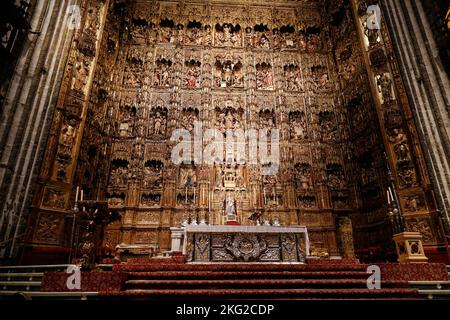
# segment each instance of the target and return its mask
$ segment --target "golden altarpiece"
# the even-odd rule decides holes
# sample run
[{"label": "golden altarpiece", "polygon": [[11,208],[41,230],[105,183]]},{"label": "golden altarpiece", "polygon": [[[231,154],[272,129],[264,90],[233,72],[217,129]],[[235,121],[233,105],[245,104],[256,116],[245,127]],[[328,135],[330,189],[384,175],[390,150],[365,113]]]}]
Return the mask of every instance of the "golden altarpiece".
[{"label": "golden altarpiece", "polygon": [[[393,245],[386,196],[391,177],[408,230],[422,232],[425,248],[437,250],[445,243],[421,149],[388,34],[382,19],[380,29],[367,27],[367,7],[375,1],[220,1],[96,1],[84,1],[82,21],[71,48],[36,194],[25,253],[32,254],[37,247],[69,248],[72,212],[77,185],[82,188],[86,199],[106,199],[111,207],[121,211],[121,220],[110,225],[105,232],[103,246],[113,248],[119,244],[148,248],[170,249],[170,228],[181,224],[186,217],[211,224],[223,224],[224,204],[229,196],[235,200],[238,223],[245,225],[253,223],[250,217],[257,213],[286,226],[303,225],[308,227],[310,240],[330,254],[352,257],[355,251],[373,246]],[[201,121],[204,128],[226,129],[275,128],[280,130],[280,168],[275,176],[260,175],[260,164],[237,164],[233,162],[214,165],[187,163],[176,165],[171,161],[171,151],[175,143],[169,139],[175,129],[193,130],[194,121]]]}]

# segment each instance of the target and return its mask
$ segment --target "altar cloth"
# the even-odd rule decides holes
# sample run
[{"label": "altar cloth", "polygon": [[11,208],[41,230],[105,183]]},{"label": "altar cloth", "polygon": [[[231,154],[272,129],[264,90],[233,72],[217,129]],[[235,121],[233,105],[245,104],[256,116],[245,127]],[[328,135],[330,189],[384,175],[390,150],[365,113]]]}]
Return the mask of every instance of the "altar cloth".
[{"label": "altar cloth", "polygon": [[183,251],[187,256],[188,262],[291,262],[304,263],[309,253],[309,242],[307,228],[303,226],[245,226],[241,225],[237,226],[223,225],[187,225],[184,229]]}]

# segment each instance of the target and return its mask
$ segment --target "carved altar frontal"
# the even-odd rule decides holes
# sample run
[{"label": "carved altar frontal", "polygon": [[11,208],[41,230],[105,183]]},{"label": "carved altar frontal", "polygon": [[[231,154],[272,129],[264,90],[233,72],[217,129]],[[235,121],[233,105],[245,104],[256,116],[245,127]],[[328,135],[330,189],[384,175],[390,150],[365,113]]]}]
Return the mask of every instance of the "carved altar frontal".
[{"label": "carved altar frontal", "polygon": [[185,230],[184,252],[188,255],[188,262],[277,262],[304,263],[309,253],[309,241],[306,227],[298,226],[300,227],[244,226],[202,225],[188,225]]}]

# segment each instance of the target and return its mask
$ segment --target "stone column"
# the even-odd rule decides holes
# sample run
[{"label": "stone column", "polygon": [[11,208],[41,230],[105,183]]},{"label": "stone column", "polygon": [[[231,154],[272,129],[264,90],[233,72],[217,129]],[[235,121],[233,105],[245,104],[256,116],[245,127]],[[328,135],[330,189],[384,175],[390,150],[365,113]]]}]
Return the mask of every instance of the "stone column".
[{"label": "stone column", "polygon": [[[436,132],[439,125],[436,121],[428,117],[421,120],[414,116],[413,110],[417,110],[417,101],[423,101],[423,96],[413,97],[410,92],[411,82],[406,78],[402,78],[401,68],[408,71],[426,69],[427,61],[412,65],[411,59],[417,61],[416,52],[423,52],[421,46],[433,37],[422,36],[418,24],[404,18],[406,14],[413,14],[412,1],[399,2],[393,1],[384,1],[380,11],[375,7],[369,7],[366,1],[352,0],[352,7],[370,83],[387,157],[387,162],[392,173],[395,187],[394,194],[405,220],[407,231],[420,231],[424,237],[424,248],[434,252],[443,252],[447,257],[447,247],[439,214],[430,180],[438,162],[425,165],[425,161],[431,150],[441,149],[433,146],[440,144],[445,154],[445,141],[439,140],[425,141],[419,134],[424,126],[429,128],[435,137],[439,136]],[[394,46],[403,50],[404,56],[397,61],[394,50]],[[407,39],[399,37],[396,28],[407,34]],[[386,21],[398,19],[396,27],[392,27]],[[450,172],[445,170],[436,175],[440,179]],[[429,94],[439,93],[438,88],[429,88]],[[448,165],[448,158],[444,162],[440,161],[438,165]],[[423,106],[428,114],[431,105]],[[410,46],[411,43],[421,43],[415,48]],[[393,36],[388,32],[391,28]],[[412,73],[417,77],[420,73]],[[447,179],[446,187],[450,186]],[[395,9],[395,14],[389,11]],[[425,94],[425,88],[420,89]],[[430,66],[429,71],[434,72]]]},{"label": "stone column", "polygon": [[[0,124],[0,228],[0,242],[5,241],[6,246],[0,253],[0,258],[14,258],[17,253],[18,245],[23,239],[28,220],[28,214],[39,169],[42,164],[47,139],[52,136],[51,123],[55,110],[55,106],[73,39],[77,31],[77,25],[69,23],[68,15],[69,7],[80,8],[82,1],[62,1],[48,0],[46,1],[33,1],[30,25],[30,30],[36,33],[28,33],[28,41],[19,57],[3,106]],[[71,10],[72,14],[77,15],[76,10]]]},{"label": "stone column", "polygon": [[403,1],[383,0],[380,4],[384,13],[384,17],[392,38],[393,48],[400,60],[399,71],[404,79],[405,87],[410,103],[413,116],[415,121],[420,142],[425,151],[424,156],[433,190],[434,195],[446,229],[446,235],[450,235],[449,225],[450,209],[450,119],[449,115],[450,105],[450,82],[439,58],[437,46],[433,38],[433,33],[427,20],[421,2],[408,0]]},{"label": "stone column", "polygon": [[[29,225],[25,248],[26,252],[33,251],[36,246],[50,246],[60,249],[69,245],[64,234],[67,219],[72,217],[70,211],[75,193],[73,184],[89,107],[89,98],[91,91],[109,5],[109,1],[97,0],[93,1],[82,1],[78,7],[81,20],[74,36],[69,42],[64,44],[64,49],[59,49],[60,44],[58,39],[54,39],[48,50],[54,57],[53,63],[57,66],[61,66],[62,77],[55,77],[56,69],[48,70],[49,78],[47,83],[34,80],[37,85],[44,88],[48,86],[52,88],[55,99],[49,100],[47,96],[40,102],[43,110],[54,107],[56,112],[52,115],[48,114],[46,131],[51,131],[47,140],[41,141],[42,153],[38,155],[35,149],[34,154],[43,159],[43,164],[39,173],[40,183],[35,187],[34,204]],[[48,1],[50,12],[60,12],[63,16],[58,17],[63,25],[59,26],[57,30],[63,30],[67,32],[66,18],[67,8],[58,8],[54,6],[57,1]],[[43,32],[42,42],[47,38],[47,30],[50,38],[54,36],[53,32],[46,28]],[[29,134],[34,137],[43,137],[37,129]],[[65,64],[58,59],[68,53],[68,59]],[[10,185],[22,187],[22,183],[18,182]],[[40,70],[47,68],[45,61]],[[62,249],[59,256],[63,259],[64,255]],[[44,19],[51,19],[50,15]],[[35,125],[42,126],[41,122]],[[25,260],[28,254],[24,254]]]}]

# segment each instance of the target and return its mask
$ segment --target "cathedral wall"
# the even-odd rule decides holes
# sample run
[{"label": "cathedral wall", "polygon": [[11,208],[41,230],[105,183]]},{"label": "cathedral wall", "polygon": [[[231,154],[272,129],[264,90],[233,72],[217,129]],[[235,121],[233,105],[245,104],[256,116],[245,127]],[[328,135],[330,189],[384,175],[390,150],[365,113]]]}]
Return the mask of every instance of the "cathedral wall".
[{"label": "cathedral wall", "polygon": [[[255,212],[263,212],[272,219],[276,216],[284,224],[306,223],[309,227],[313,241],[339,255],[336,236],[337,211],[346,215],[357,207],[355,186],[347,182],[351,168],[345,164],[345,158],[349,157],[347,121],[342,100],[338,93],[340,86],[332,52],[332,39],[326,24],[321,22],[322,9],[317,6],[250,6],[241,4],[209,6],[190,4],[185,7],[172,3],[152,3],[141,2],[131,9],[125,22],[129,33],[124,33],[117,57],[110,107],[112,144],[110,173],[107,197],[111,205],[124,208],[121,236],[117,228],[109,233],[116,242],[153,244],[168,249],[168,228],[182,222],[187,212],[190,218],[205,219],[211,223],[221,223],[226,192],[231,190],[238,199],[238,215],[244,225],[250,223],[249,216]],[[173,131],[180,128],[192,130],[194,121],[202,121],[204,126],[220,129],[279,128],[281,137],[281,169],[278,175],[266,178],[258,173],[260,167],[247,165],[234,167],[193,165],[174,166],[170,159],[172,144],[169,139]],[[226,175],[234,179],[231,187],[225,186]],[[186,179],[194,181],[186,190]],[[195,197],[195,211],[191,208]],[[299,37],[292,30],[299,30]]]},{"label": "cathedral wall", "polygon": [[[223,224],[231,207],[241,224],[251,224],[251,216],[286,225],[307,225],[313,246],[331,255],[351,257],[360,250],[375,246],[389,246],[392,232],[386,196],[386,187],[394,187],[409,229],[424,231],[426,246],[437,248],[443,243],[421,150],[402,87],[386,32],[373,34],[364,31],[364,13],[355,3],[278,1],[274,4],[262,2],[204,2],[148,1],[121,2],[91,1],[82,4],[83,20],[71,48],[41,173],[42,182],[36,193],[28,240],[28,250],[46,246],[65,253],[73,242],[72,219],[76,186],[83,188],[85,199],[105,199],[111,208],[121,213],[121,220],[107,228],[103,245],[111,249],[118,244],[133,245],[147,252],[152,247],[162,251],[170,249],[170,227],[193,221]],[[216,154],[217,164],[204,163],[197,158],[208,145],[206,129],[216,129],[219,137],[230,137],[226,130],[264,130],[279,135],[280,166],[274,175],[264,175],[261,171],[274,164],[268,160],[240,163],[235,153],[229,150]],[[195,137],[196,130],[201,137],[190,144],[197,157],[181,163],[173,162],[172,152],[178,143],[170,138],[181,133]],[[242,144],[249,153],[255,145],[245,139]]]}]

